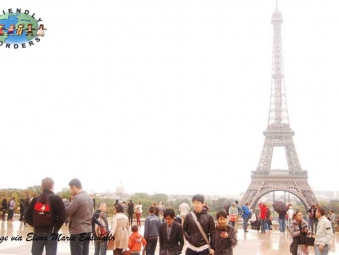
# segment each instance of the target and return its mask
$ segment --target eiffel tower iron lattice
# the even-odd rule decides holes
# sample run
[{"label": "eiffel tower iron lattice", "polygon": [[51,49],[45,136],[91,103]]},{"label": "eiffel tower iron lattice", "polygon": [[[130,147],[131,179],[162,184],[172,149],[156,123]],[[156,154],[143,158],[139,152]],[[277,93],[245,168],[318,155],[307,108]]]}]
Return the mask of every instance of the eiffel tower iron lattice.
[{"label": "eiffel tower iron lattice", "polygon": [[[317,204],[318,202],[307,180],[308,176],[306,170],[302,170],[294,144],[293,140],[294,132],[290,127],[288,113],[284,80],[283,59],[281,33],[281,25],[283,21],[282,15],[277,7],[272,16],[271,22],[273,26],[272,72],[270,104],[269,115],[267,128],[264,132],[265,139],[260,159],[256,171],[252,171],[251,182],[242,199],[241,204],[250,203],[250,208],[254,208],[261,197],[270,192],[275,191],[285,191],[293,194],[300,199],[307,209],[313,204]],[[284,147],[288,166],[288,170],[271,170],[273,151],[275,147]]]}]

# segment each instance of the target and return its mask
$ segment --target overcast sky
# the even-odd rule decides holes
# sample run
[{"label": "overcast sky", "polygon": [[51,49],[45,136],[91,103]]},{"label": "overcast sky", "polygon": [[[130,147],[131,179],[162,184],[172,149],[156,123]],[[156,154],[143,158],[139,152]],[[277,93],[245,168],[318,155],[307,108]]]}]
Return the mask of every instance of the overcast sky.
[{"label": "overcast sky", "polygon": [[[2,0],[0,11],[10,8],[27,9],[46,26],[45,37],[33,46],[17,50],[0,47],[1,70],[0,87],[0,188],[24,188],[41,183],[42,178],[49,176],[55,180],[55,191],[67,188],[70,180],[76,177],[82,181],[84,189],[88,191],[115,191],[120,182],[128,194],[136,192],[188,194],[235,194],[246,191],[250,183],[251,171],[256,169],[264,141],[263,131],[267,128],[271,80],[273,27],[270,19],[276,7],[275,0],[186,1],[87,1],[81,4],[77,1],[26,1]],[[291,126],[295,132],[294,141],[302,168],[308,171],[310,186],[317,190],[338,190],[336,174],[339,168],[337,146],[339,142],[338,130],[339,118],[338,112],[339,0],[285,0],[278,2],[278,9],[283,14],[282,34],[286,92]],[[272,167],[279,168],[286,163],[285,157],[274,162]]]}]

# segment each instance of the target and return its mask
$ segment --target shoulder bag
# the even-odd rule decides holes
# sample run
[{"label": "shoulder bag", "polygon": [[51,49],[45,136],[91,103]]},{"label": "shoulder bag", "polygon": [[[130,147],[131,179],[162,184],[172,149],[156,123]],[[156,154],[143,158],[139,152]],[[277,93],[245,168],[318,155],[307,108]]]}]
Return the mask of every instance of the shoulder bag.
[{"label": "shoulder bag", "polygon": [[204,239],[209,247],[210,250],[210,243],[206,235],[206,234],[202,228],[201,225],[197,219],[197,218],[194,212],[191,212],[191,214],[194,220],[202,235]]}]

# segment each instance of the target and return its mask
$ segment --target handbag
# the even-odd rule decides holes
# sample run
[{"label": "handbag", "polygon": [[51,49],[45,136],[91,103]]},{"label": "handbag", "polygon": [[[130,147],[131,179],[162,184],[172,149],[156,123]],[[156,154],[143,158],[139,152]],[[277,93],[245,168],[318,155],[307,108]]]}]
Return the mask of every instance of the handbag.
[{"label": "handbag", "polygon": [[236,219],[237,215],[229,215],[229,221],[233,221],[231,222],[236,221]]},{"label": "handbag", "polygon": [[125,255],[130,255],[131,253],[131,251],[129,250],[125,250],[125,252],[124,250],[122,254]]},{"label": "handbag", "polygon": [[309,235],[304,237],[303,236],[304,242],[304,244],[308,246],[314,246],[314,244],[315,238],[313,236]]},{"label": "handbag", "polygon": [[110,239],[107,244],[107,246],[106,250],[113,250],[114,242],[115,241]]}]

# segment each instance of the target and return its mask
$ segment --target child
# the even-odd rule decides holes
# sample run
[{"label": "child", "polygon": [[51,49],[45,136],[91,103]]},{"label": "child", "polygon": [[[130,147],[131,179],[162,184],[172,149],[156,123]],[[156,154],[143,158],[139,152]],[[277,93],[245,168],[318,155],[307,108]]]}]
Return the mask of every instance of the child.
[{"label": "child", "polygon": [[219,211],[216,215],[217,220],[216,227],[216,244],[215,255],[233,255],[233,248],[237,245],[237,241],[236,232],[233,226],[229,225],[228,222],[227,217],[227,213],[224,211]]},{"label": "child", "polygon": [[130,250],[131,255],[140,255],[141,247],[141,243],[142,243],[144,247],[146,245],[146,241],[143,236],[141,236],[138,232],[138,226],[134,225],[132,227],[132,233],[129,238],[128,246]]}]

